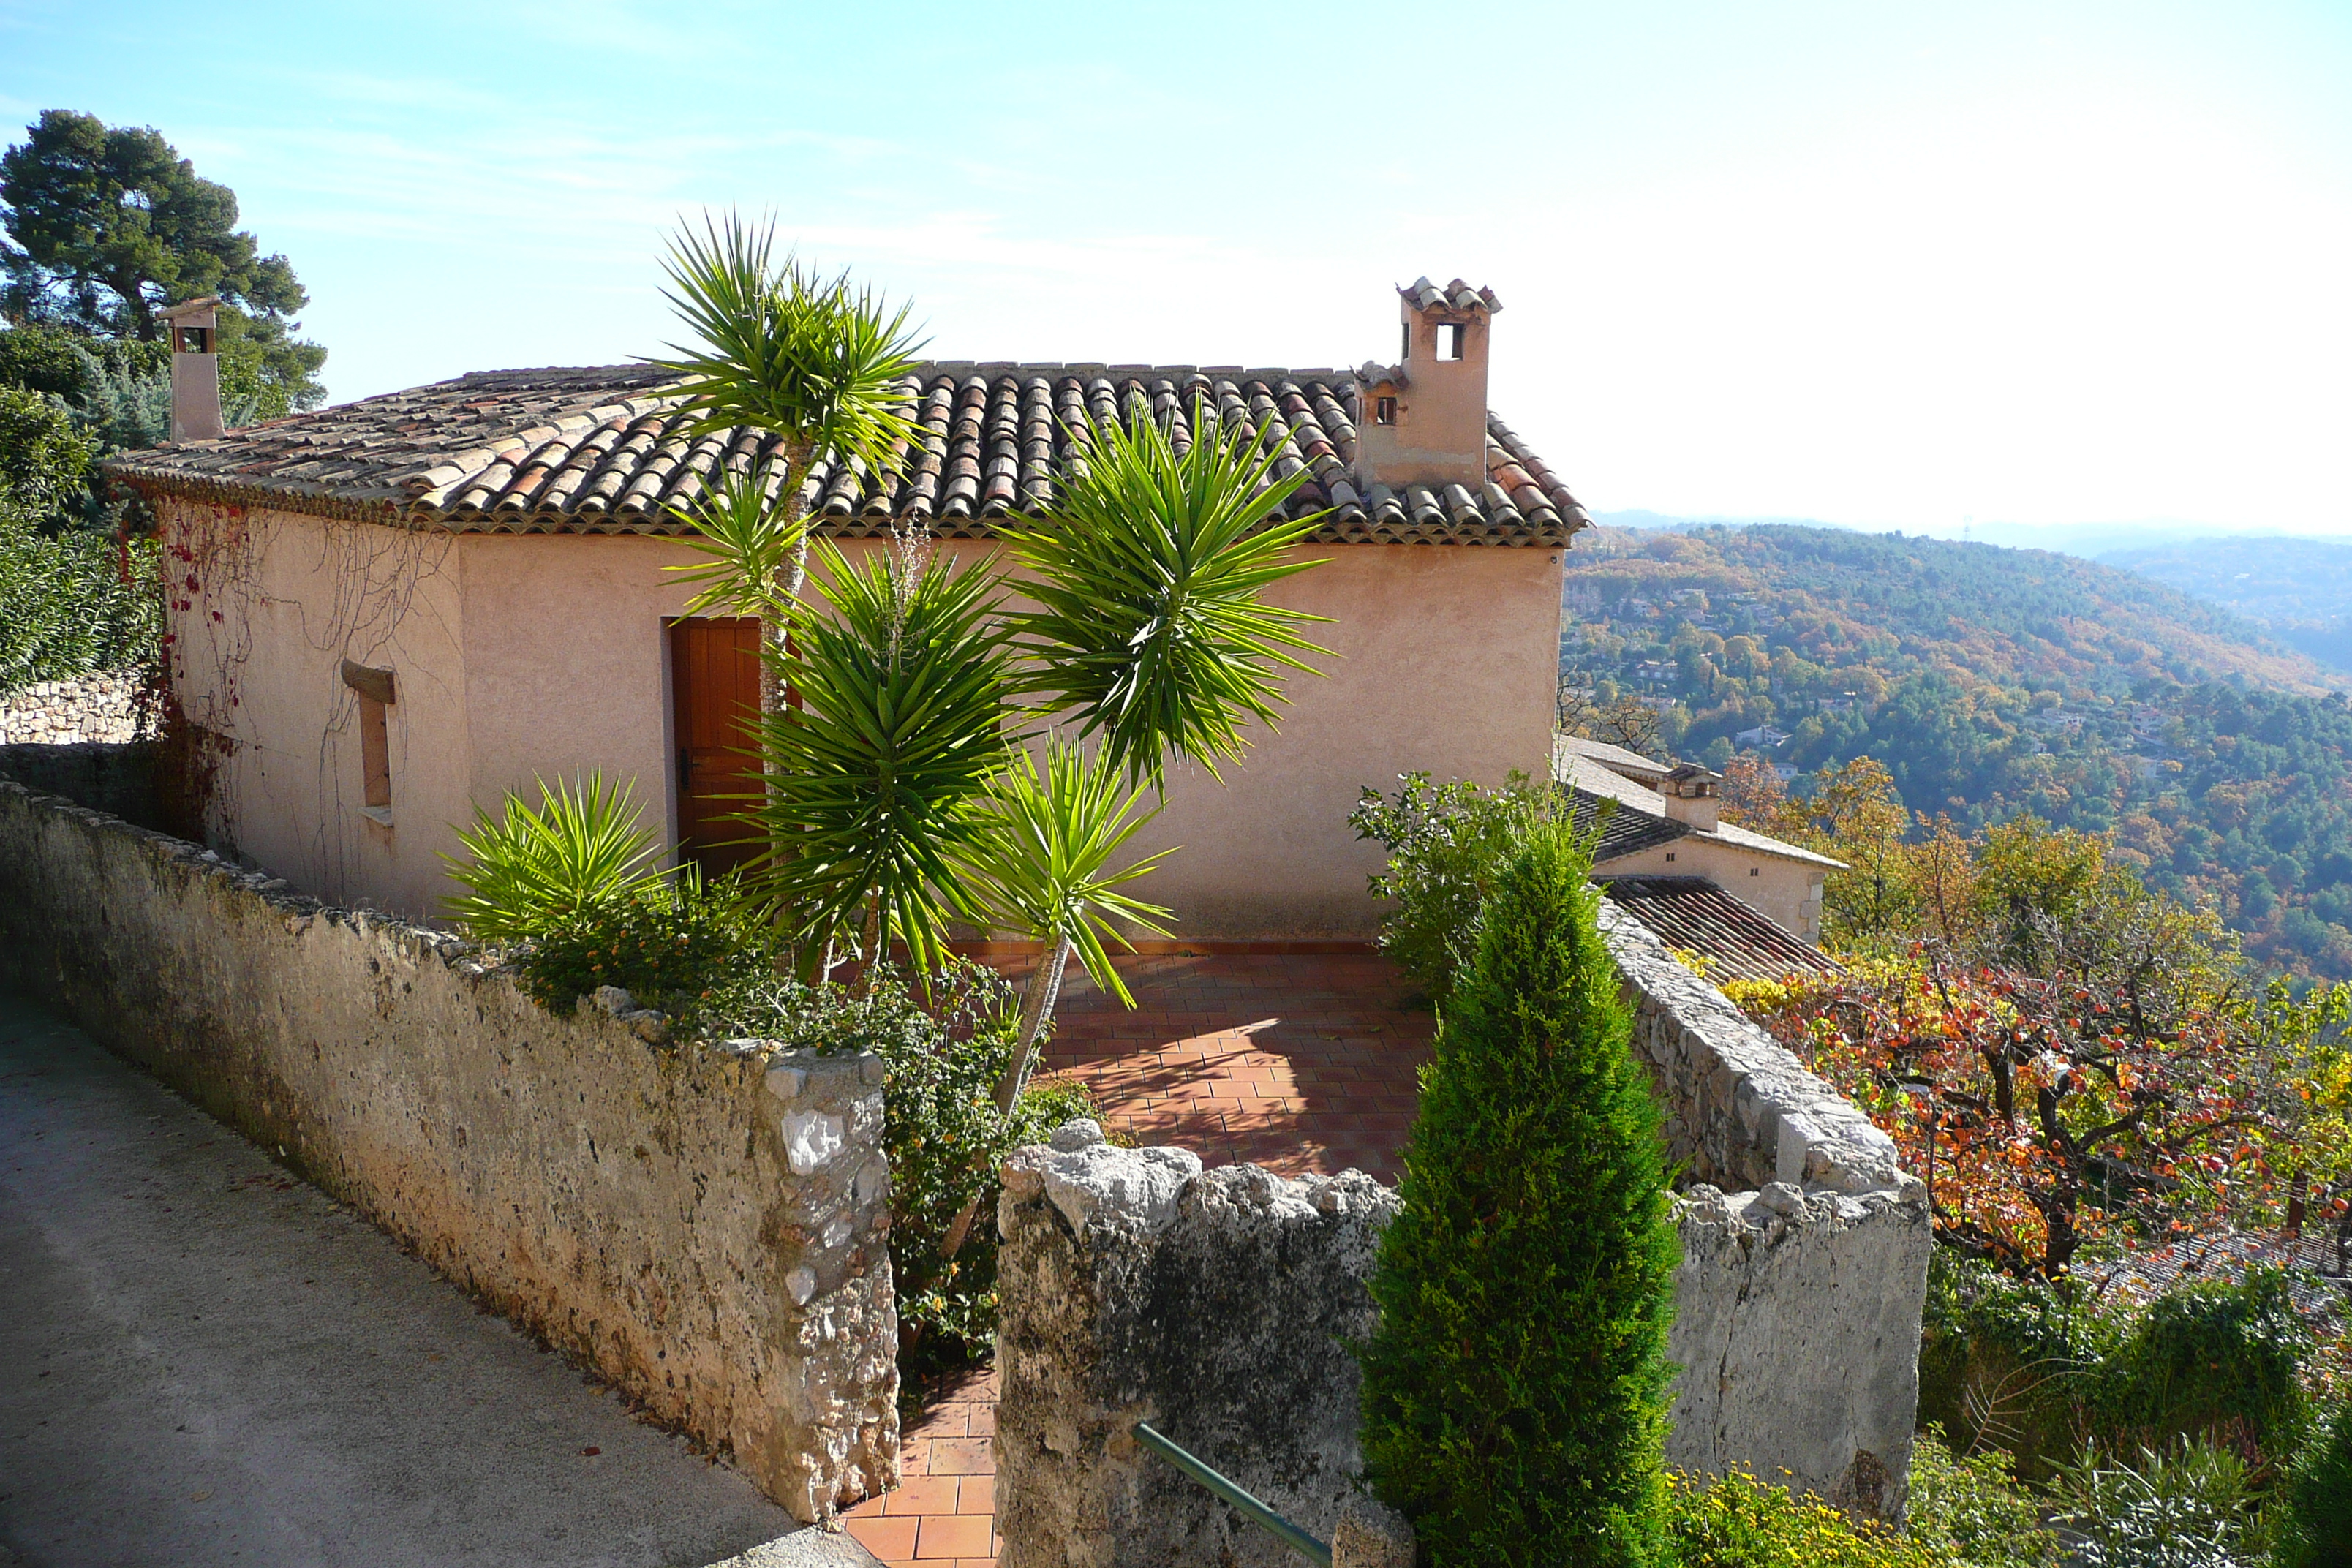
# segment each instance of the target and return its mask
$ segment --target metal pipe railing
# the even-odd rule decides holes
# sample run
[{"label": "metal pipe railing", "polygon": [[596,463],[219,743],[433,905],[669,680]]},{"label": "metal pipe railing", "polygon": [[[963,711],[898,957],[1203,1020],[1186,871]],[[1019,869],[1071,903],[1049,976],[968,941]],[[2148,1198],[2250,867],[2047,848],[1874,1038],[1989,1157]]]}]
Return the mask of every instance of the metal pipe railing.
[{"label": "metal pipe railing", "polygon": [[1204,1486],[1210,1491],[1236,1510],[1247,1522],[1272,1535],[1321,1568],[1332,1568],[1331,1548],[1286,1519],[1148,1424],[1139,1420],[1133,1428],[1134,1435],[1144,1446]]}]

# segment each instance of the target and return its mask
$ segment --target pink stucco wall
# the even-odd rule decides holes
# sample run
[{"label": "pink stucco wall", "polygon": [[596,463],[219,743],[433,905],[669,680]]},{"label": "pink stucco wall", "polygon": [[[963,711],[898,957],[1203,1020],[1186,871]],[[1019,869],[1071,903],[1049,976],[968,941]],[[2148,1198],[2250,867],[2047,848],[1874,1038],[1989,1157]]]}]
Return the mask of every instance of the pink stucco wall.
[{"label": "pink stucco wall", "polygon": [[[211,561],[186,568],[201,584],[171,616],[182,701],[192,718],[235,742],[218,787],[221,834],[248,858],[327,897],[431,919],[449,889],[441,854],[456,849],[454,826],[534,779],[591,768],[635,783],[650,821],[674,839],[675,796],[664,620],[682,613],[689,591],[661,568],[691,559],[676,541],[631,535],[441,535],[268,510],[230,515],[170,500],[166,531]],[[1328,563],[1278,585],[1281,601],[1332,618],[1312,634],[1336,654],[1322,678],[1295,678],[1283,724],[1218,784],[1194,767],[1178,767],[1149,841],[1183,847],[1139,890],[1178,910],[1181,934],[1204,939],[1348,937],[1370,934],[1377,917],[1364,883],[1381,858],[1345,826],[1359,790],[1413,769],[1488,782],[1549,766],[1560,572],[1555,550],[1365,545],[1314,549]],[[355,701],[337,674],[341,658],[394,669],[400,690],[390,721],[394,820],[388,829],[363,817]]]}]

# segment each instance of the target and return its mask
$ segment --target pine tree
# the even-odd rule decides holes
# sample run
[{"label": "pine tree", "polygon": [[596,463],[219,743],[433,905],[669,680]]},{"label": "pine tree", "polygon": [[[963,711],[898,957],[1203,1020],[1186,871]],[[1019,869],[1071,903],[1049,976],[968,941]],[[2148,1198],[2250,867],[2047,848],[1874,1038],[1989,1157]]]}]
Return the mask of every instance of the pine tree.
[{"label": "pine tree", "polygon": [[1672,1225],[1659,1116],[1645,1073],[1629,1054],[1630,1017],[1596,923],[1598,892],[1587,882],[1591,846],[1562,823],[1534,826],[1486,903],[1474,962],[1442,1017],[1433,1064],[1423,1072],[1421,1112],[1405,1152],[1402,1210],[1388,1230],[1371,1287],[1381,1318],[1364,1348],[1364,1458],[1377,1493],[1413,1519],[1433,1565],[1631,1568],[1667,1562],[1663,1458],[1671,1365],[1664,1357],[1680,1244]]}]

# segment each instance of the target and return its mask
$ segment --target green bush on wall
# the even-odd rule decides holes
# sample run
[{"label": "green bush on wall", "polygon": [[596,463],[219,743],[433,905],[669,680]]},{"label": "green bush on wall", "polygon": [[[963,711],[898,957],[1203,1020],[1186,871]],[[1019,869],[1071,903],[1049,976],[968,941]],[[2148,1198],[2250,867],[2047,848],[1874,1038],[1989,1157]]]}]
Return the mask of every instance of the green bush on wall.
[{"label": "green bush on wall", "polygon": [[1433,1565],[1641,1565],[1667,1561],[1663,1453],[1671,1366],[1664,1357],[1678,1254],[1656,1109],[1646,1073],[1633,1060],[1617,973],[1595,927],[1598,893],[1589,885],[1590,845],[1556,822],[1532,827],[1486,899],[1473,961],[1442,1016],[1432,1065],[1422,1075],[1422,1110],[1403,1154],[1402,1208],[1387,1231],[1370,1288],[1381,1319],[1362,1357],[1365,1467],[1378,1494],[1412,1518]]},{"label": "green bush on wall", "polygon": [[[997,1114],[992,1095],[1018,1037],[1019,994],[1011,984],[984,965],[956,958],[918,990],[887,969],[868,985],[812,984],[775,974],[771,967],[737,971],[735,983],[702,1000],[693,1026],[703,1035],[770,1038],[791,1049],[875,1053],[887,1067],[885,1137],[893,1186],[890,1248],[904,1345],[916,1365],[934,1365],[986,1354],[992,1347],[997,1306],[994,1173],[1013,1148],[1038,1142],[1063,1121],[1097,1115],[1083,1088],[1050,1081],[1031,1085],[1007,1119]],[[975,1173],[982,1184],[982,1219],[952,1259],[941,1257],[941,1244],[954,1217],[972,1192]]]}]

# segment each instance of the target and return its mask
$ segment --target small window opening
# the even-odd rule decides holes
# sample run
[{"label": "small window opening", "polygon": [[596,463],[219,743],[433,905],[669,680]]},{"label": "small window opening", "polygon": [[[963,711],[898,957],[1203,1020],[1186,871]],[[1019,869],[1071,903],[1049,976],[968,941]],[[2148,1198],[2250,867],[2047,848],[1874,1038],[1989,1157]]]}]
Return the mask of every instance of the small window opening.
[{"label": "small window opening", "polygon": [[1437,328],[1436,358],[1441,361],[1458,361],[1463,359],[1465,327],[1459,323],[1440,323]]},{"label": "small window opening", "polygon": [[1760,868],[1751,868],[1749,873],[1751,878],[1760,877]]},{"label": "small window opening", "polygon": [[1400,362],[1411,359],[1412,344],[1412,323],[1408,321],[1402,323],[1402,333],[1400,353]]},{"label": "small window opening", "polygon": [[396,700],[393,670],[362,667],[346,659],[341,666],[341,678],[357,695],[363,784],[363,815],[387,828],[392,825],[392,786],[389,757],[388,709]]},{"label": "small window opening", "polygon": [[1394,426],[1397,422],[1397,399],[1393,396],[1381,396],[1375,399],[1375,423],[1381,426]]},{"label": "small window opening", "polygon": [[199,326],[181,326],[176,331],[178,353],[199,354],[212,353],[211,330]]},{"label": "small window opening", "polygon": [[1669,863],[1675,862],[1677,855],[1674,852],[1667,852],[1664,857],[1665,861]]}]

